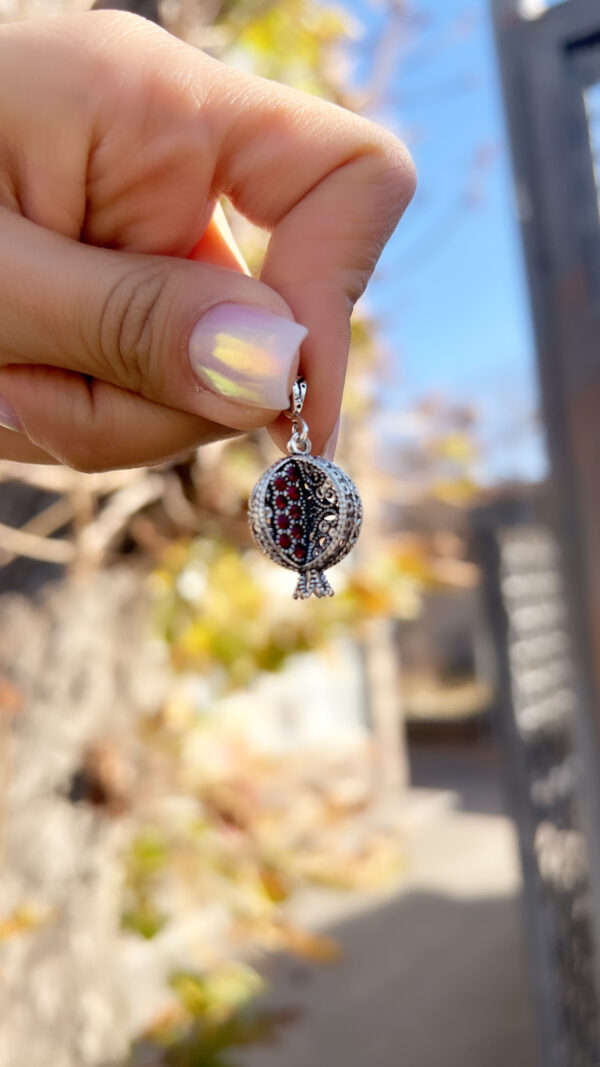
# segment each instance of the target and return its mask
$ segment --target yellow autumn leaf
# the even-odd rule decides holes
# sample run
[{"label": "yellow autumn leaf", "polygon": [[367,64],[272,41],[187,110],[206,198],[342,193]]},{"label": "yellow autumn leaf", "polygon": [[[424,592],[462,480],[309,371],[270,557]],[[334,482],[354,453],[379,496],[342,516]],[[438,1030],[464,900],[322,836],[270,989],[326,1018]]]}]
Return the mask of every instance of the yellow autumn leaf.
[{"label": "yellow autumn leaf", "polygon": [[0,941],[6,940],[37,928],[49,921],[51,917],[50,911],[43,911],[33,905],[23,904],[17,907],[10,915],[0,921]]},{"label": "yellow autumn leaf", "polygon": [[476,451],[474,443],[471,437],[463,433],[451,433],[437,440],[432,444],[431,449],[433,453],[443,459],[448,459],[458,463],[466,464],[472,461],[476,455]]},{"label": "yellow autumn leaf", "polygon": [[277,939],[281,948],[301,957],[317,962],[330,963],[339,961],[342,956],[342,950],[338,941],[328,935],[311,932],[288,923],[281,922],[274,925]]},{"label": "yellow autumn leaf", "polygon": [[440,481],[435,484],[432,489],[432,495],[445,502],[460,506],[472,501],[478,490],[476,484],[468,478],[458,478],[452,480]]}]

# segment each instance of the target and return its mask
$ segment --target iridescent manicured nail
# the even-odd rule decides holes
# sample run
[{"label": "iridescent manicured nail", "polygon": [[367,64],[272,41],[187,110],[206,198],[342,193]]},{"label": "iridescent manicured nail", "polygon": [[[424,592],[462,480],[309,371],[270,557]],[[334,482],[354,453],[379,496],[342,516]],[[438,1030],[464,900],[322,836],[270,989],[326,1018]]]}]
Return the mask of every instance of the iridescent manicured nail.
[{"label": "iridescent manicured nail", "polygon": [[23,431],[23,426],[17,414],[9,403],[0,396],[0,426],[15,431]]},{"label": "iridescent manicured nail", "polygon": [[189,356],[194,371],[203,385],[219,396],[240,404],[280,411],[289,407],[291,389],[297,373],[300,346],[308,332],[306,328],[292,321],[257,308],[233,304],[221,304],[207,311],[194,327],[189,340]]}]

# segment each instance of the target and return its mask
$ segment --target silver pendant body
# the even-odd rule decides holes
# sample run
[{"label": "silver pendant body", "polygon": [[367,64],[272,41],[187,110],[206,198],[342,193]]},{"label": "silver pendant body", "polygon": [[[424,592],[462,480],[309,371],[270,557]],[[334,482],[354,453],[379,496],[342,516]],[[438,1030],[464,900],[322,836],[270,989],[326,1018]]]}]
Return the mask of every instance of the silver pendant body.
[{"label": "silver pendant body", "polygon": [[292,451],[289,456],[278,461],[267,469],[253,490],[249,505],[249,518],[252,534],[258,546],[266,556],[282,566],[299,572],[298,582],[293,595],[297,598],[332,596],[334,592],[323,572],[346,556],[358,539],[362,521],[362,505],[358,491],[350,478],[334,463],[306,452]]}]

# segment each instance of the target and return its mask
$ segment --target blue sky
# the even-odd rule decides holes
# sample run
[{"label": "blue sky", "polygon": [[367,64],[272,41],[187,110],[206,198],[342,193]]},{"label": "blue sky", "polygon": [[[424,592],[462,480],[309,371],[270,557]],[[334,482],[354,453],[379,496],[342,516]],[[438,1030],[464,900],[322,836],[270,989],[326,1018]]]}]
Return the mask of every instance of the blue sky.
[{"label": "blue sky", "polygon": [[[383,255],[377,274],[368,291],[368,303],[380,319],[384,342],[394,356],[393,388],[385,390],[386,402],[396,409],[407,407],[427,395],[437,394],[478,408],[484,460],[481,468],[486,478],[539,477],[544,471],[544,452],[536,431],[527,429],[529,418],[538,405],[532,334],[519,235],[513,212],[509,162],[487,0],[423,0],[414,6],[428,21],[393,51],[385,95],[387,102],[374,116],[406,137],[417,165],[420,186],[411,207]],[[359,85],[372,77],[370,48],[365,47],[387,16],[383,8],[355,0],[346,4],[362,25],[363,39],[357,43],[355,78]]]}]

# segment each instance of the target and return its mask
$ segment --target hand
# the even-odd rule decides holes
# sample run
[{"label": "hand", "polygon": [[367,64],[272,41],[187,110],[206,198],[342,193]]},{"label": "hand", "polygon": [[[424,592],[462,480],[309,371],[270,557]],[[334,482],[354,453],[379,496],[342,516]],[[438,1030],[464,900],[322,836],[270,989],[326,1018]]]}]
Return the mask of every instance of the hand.
[{"label": "hand", "polygon": [[[315,453],[324,448],[338,419],[347,360],[350,312],[415,187],[414,169],[406,149],[390,133],[331,104],[229,68],[133,15],[103,11],[0,27],[0,422],[19,430],[0,429],[0,456],[26,461],[57,461],[87,471],[154,463],[221,436],[269,424],[275,440],[282,444],[290,425],[283,415],[300,359],[309,387],[305,410]],[[214,218],[215,205],[224,193],[247,218],[272,232],[259,281],[245,275]]]}]

